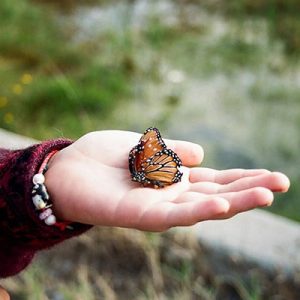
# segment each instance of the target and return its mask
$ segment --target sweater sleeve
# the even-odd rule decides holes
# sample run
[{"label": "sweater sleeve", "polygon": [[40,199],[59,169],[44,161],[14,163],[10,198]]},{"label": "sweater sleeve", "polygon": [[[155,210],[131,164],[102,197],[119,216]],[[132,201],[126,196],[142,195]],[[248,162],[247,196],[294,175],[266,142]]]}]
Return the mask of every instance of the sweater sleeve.
[{"label": "sweater sleeve", "polygon": [[24,269],[31,261],[37,251],[48,248],[67,239],[80,234],[87,230],[92,226],[78,223],[72,223],[64,231],[54,226],[49,226],[40,220],[31,199],[31,192],[33,185],[32,178],[37,172],[46,155],[53,150],[59,150],[71,144],[71,141],[64,139],[59,139],[52,141],[47,141],[22,150],[11,151],[6,149],[0,149],[0,278],[11,276],[16,274]]}]

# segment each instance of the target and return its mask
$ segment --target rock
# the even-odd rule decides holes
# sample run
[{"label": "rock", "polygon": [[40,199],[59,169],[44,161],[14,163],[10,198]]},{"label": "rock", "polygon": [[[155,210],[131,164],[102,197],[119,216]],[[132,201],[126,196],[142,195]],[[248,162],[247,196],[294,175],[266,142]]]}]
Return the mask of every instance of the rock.
[{"label": "rock", "polygon": [[[201,244],[218,253],[217,255],[230,256],[232,260],[241,261],[252,262],[269,271],[283,272],[284,274],[292,277],[300,272],[300,224],[285,218],[258,209],[240,214],[228,220],[208,221],[197,224],[192,229],[194,233],[198,238]],[[184,230],[191,230],[185,228]]]},{"label": "rock", "polygon": [[37,142],[36,140],[26,137],[16,134],[12,133],[2,129],[0,129],[0,147],[12,149],[16,149],[26,147],[33,144]]}]

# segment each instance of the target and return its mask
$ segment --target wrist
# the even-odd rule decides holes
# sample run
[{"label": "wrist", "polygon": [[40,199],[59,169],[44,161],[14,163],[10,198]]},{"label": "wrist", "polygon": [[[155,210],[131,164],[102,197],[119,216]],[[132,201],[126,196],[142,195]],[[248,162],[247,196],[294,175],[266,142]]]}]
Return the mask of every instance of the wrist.
[{"label": "wrist", "polygon": [[64,199],[63,191],[61,188],[61,181],[65,179],[61,176],[60,170],[59,172],[61,161],[64,159],[62,158],[64,149],[62,149],[54,154],[49,161],[48,164],[47,172],[45,174],[45,182],[50,199],[51,197],[52,204],[52,208],[53,212],[57,218],[58,219],[62,221],[73,221],[71,220],[67,220],[63,212],[64,211],[61,204],[63,197]]},{"label": "wrist", "polygon": [[49,226],[54,226],[62,230],[69,229],[73,229],[69,226],[69,222],[58,221],[55,213],[53,210],[53,199],[50,198],[46,185],[45,180],[45,175],[49,168],[49,163],[51,159],[53,159],[58,150],[51,150],[45,157],[37,173],[33,177],[32,201],[35,207],[36,212],[41,222],[43,222]]}]

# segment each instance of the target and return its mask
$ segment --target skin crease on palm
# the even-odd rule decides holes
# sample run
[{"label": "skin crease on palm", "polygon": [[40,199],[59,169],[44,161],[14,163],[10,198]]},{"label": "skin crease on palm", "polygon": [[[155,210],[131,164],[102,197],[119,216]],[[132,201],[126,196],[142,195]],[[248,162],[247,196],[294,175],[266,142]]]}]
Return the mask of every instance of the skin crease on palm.
[{"label": "skin crease on palm", "polygon": [[89,133],[56,154],[50,163],[50,167],[46,174],[46,185],[54,203],[55,213],[59,219],[98,225],[126,227],[149,231],[163,231],[174,226],[185,226],[192,225],[200,221],[229,218],[238,213],[258,207],[268,206],[272,204],[273,198],[273,192],[286,192],[289,187],[289,180],[284,174],[261,169],[236,169],[219,171],[207,168],[195,167],[201,164],[204,156],[202,148],[196,144],[184,141],[164,140],[168,147],[178,154],[183,164],[181,168],[183,175],[181,182],[159,189],[144,187],[137,183],[131,181],[130,173],[128,167],[128,153],[138,142],[141,135],[133,132],[112,130]]}]

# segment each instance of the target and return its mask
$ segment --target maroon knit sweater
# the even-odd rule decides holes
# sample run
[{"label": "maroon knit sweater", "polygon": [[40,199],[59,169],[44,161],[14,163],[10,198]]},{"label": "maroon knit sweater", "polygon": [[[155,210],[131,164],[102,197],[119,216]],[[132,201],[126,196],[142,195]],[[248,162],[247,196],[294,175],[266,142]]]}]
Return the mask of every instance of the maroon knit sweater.
[{"label": "maroon knit sweater", "polygon": [[26,149],[12,151],[0,148],[0,278],[11,276],[16,274],[25,268],[31,261],[37,251],[48,248],[67,239],[85,232],[91,226],[77,223],[72,223],[73,230],[68,229],[62,230],[54,226],[49,226],[40,220],[31,199],[31,191],[33,186],[32,179],[33,175],[37,172],[46,155],[53,150],[59,150],[71,144],[71,141],[63,139],[47,141],[40,144],[34,145]]}]

